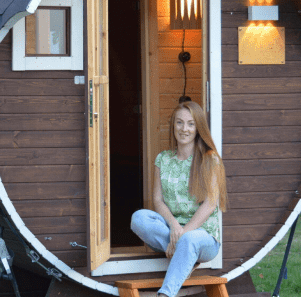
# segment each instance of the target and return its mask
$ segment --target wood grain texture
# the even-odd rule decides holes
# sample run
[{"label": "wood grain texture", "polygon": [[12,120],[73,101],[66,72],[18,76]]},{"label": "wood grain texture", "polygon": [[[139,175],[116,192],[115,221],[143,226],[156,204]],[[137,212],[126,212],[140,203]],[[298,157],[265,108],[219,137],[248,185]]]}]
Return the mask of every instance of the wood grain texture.
[{"label": "wood grain texture", "polygon": [[[1,56],[0,63],[0,78],[7,79],[9,78],[14,79],[70,79],[74,81],[74,76],[83,76],[85,72],[81,71],[70,70],[58,71],[12,71],[12,66],[11,59],[5,59]],[[3,50],[5,56],[5,51],[8,50],[4,45]],[[1,50],[2,46],[0,46],[0,53],[1,55]],[[83,84],[79,87],[84,88]]]},{"label": "wood grain texture", "polygon": [[[222,37],[222,45],[237,45],[238,43],[238,28],[223,28],[222,31],[223,32]],[[301,29],[297,28],[299,29],[286,29],[285,32],[285,44],[288,45],[300,45],[301,43],[301,38],[300,40],[301,34]]]},{"label": "wood grain texture", "polygon": [[77,216],[73,216],[55,217],[45,217],[25,218],[23,220],[25,224],[35,235],[40,234],[55,234],[59,233],[63,234],[68,233],[86,233],[86,227],[87,229],[86,220],[86,216]]},{"label": "wood grain texture", "polygon": [[284,191],[282,192],[278,191],[276,192],[258,192],[236,193],[229,193],[230,208],[233,209],[266,208],[274,208],[276,204],[278,208],[287,208],[290,202],[294,196],[294,191]]},{"label": "wood grain texture", "polygon": [[[245,12],[246,14],[249,4],[249,0],[223,0],[222,3],[222,11],[227,12]],[[296,12],[295,8],[291,2],[286,0],[274,0],[272,5],[279,5],[279,12]]]},{"label": "wood grain texture", "polygon": [[[115,284],[118,288],[139,289],[144,288],[158,288],[162,286],[164,279],[142,279],[138,280],[134,280],[116,281]],[[204,276],[200,277],[196,276],[197,277],[191,277],[184,282],[182,286],[200,285],[215,284],[222,284],[227,283],[227,278],[221,278],[208,276]]]},{"label": "wood grain texture", "polygon": [[[232,14],[228,13],[224,13],[222,16],[222,27],[225,28],[229,28],[246,27],[253,23],[254,25],[254,21],[248,21],[248,17],[247,12],[240,12],[242,13],[237,12]],[[300,26],[300,17],[296,11],[293,12],[284,12],[280,13],[279,11],[279,16],[280,16],[278,21],[270,21],[271,24],[277,27],[283,27],[292,29],[297,28]]]},{"label": "wood grain texture", "polygon": [[[48,233],[44,234],[36,235],[36,237],[47,249],[51,251],[72,250],[81,250],[84,248],[80,247],[76,246],[76,247],[71,246],[70,242],[76,242],[81,245],[85,246],[86,244],[86,234],[84,233],[69,233],[63,234]],[[14,234],[9,228],[6,228],[4,232],[4,239],[14,240],[16,241],[17,240]]]},{"label": "wood grain texture", "polygon": [[169,16],[170,12],[170,5],[168,0],[160,0],[160,5],[157,6],[157,16],[160,17],[164,17]]},{"label": "wood grain texture", "polygon": [[[222,61],[236,61],[238,64],[238,46],[237,44],[231,45],[232,44],[228,44],[226,45],[222,45],[222,53],[223,53],[222,57]],[[286,62],[289,61],[300,61],[301,59],[300,55],[301,51],[301,45],[297,44],[286,44],[286,49],[285,56]]]},{"label": "wood grain texture", "polygon": [[263,224],[261,225],[250,225],[228,226],[223,226],[223,243],[228,242],[243,242],[254,241],[258,241],[262,240],[263,237],[275,226],[272,224]]},{"label": "wood grain texture", "polygon": [[258,245],[261,242],[259,241],[250,241],[246,242],[225,242],[223,245],[223,259],[228,259],[235,258],[239,255],[240,257],[244,257],[247,256],[254,246]]},{"label": "wood grain texture", "polygon": [[[225,144],[223,147],[223,158],[226,160],[231,160],[238,159],[242,160],[261,159],[274,159],[301,158],[301,142],[291,142],[287,143],[269,143],[259,144],[255,143],[249,144]],[[284,160],[275,160],[280,163],[279,167],[281,167],[281,162]],[[289,162],[297,162],[301,160],[292,160]],[[285,167],[282,171],[286,172],[287,168]]]},{"label": "wood grain texture", "polygon": [[241,111],[246,110],[268,110],[291,109],[301,109],[301,99],[299,93],[295,93],[291,94],[238,94],[240,95],[235,94],[223,95],[223,111],[233,110],[237,110]]},{"label": "wood grain texture", "polygon": [[227,189],[229,193],[237,193],[260,192],[291,191],[295,191],[300,183],[301,175],[283,175],[261,176],[239,176],[227,177]]},{"label": "wood grain texture", "polygon": [[[160,81],[160,94],[174,94],[176,93],[181,94],[183,93],[184,83],[184,79],[182,78],[173,78],[165,79],[161,78]],[[186,91],[187,93],[198,94],[202,91],[201,84],[201,79],[192,79],[188,78],[187,81],[186,87]]]},{"label": "wood grain texture", "polygon": [[139,297],[139,294],[138,289],[132,289],[118,288],[119,296],[124,297]]},{"label": "wood grain texture", "polygon": [[[182,47],[183,31],[181,30],[171,30],[167,32],[159,32],[158,35],[158,42],[160,47]],[[202,43],[201,42],[202,37],[201,30],[185,30],[185,47],[200,48]]]},{"label": "wood grain texture", "polygon": [[[178,56],[181,51],[181,47],[174,48],[168,47],[160,47],[158,50],[158,55],[159,63],[179,63],[179,59]],[[189,51],[191,55],[191,58],[189,62],[186,63],[201,63],[202,59],[201,54],[201,49],[199,48],[189,48]]]},{"label": "wood grain texture", "polygon": [[[160,99],[160,109],[170,109],[172,110],[176,108],[179,103],[179,99],[182,95],[183,90],[176,94],[160,94],[159,101]],[[202,100],[202,94],[200,93],[195,93],[185,92],[186,95],[191,97],[192,101],[199,102],[203,101]]]},{"label": "wood grain texture", "polygon": [[231,209],[227,211],[227,212],[223,214],[223,226],[235,226],[245,225],[268,224],[273,224],[277,223],[283,214],[284,210],[280,208],[272,208],[260,209],[253,210],[255,209]]},{"label": "wood grain texture", "polygon": [[[160,69],[159,74],[160,78],[183,78],[183,66],[181,62],[177,62],[179,63],[161,63],[160,65]],[[200,78],[200,73],[202,69],[202,65],[199,63],[188,63],[185,65],[186,69],[186,74],[190,79],[195,78],[197,79]]]},{"label": "wood grain texture", "polygon": [[74,113],[66,114],[62,113],[62,114],[8,114],[0,114],[0,131],[11,131],[17,130],[21,131],[36,130],[84,130],[84,113]]},{"label": "wood grain texture", "polygon": [[74,267],[87,267],[87,251],[84,249],[80,250],[64,251],[53,251],[53,254],[59,258],[62,261],[69,266],[73,268]]},{"label": "wood grain texture", "polygon": [[12,58],[11,45],[9,44],[3,44],[3,40],[0,46],[0,61],[8,61],[10,62]]},{"label": "wood grain texture", "polygon": [[20,183],[22,182],[14,183],[8,183],[4,182],[5,188],[10,199],[14,201],[21,200],[27,200],[62,199],[70,199],[68,198],[77,199],[86,198],[85,187],[85,182],[62,182],[32,183]]},{"label": "wood grain texture", "polygon": [[282,126],[297,126],[301,125],[301,110],[270,110],[266,111],[223,111],[223,123],[224,127],[253,127]]},{"label": "wood grain texture", "polygon": [[74,79],[0,79],[0,93],[9,96],[16,96],[20,95],[22,96],[26,95],[45,96],[51,96],[55,95],[58,96],[62,96],[66,95],[68,96],[72,95],[77,96],[83,96],[85,88],[81,85],[74,85]]},{"label": "wood grain texture", "polygon": [[[225,127],[223,130],[223,144],[230,144],[239,143],[243,144],[250,143],[281,143],[298,142],[301,138],[301,126],[280,126],[276,127]],[[161,128],[161,139],[167,139],[168,137],[167,129]]]},{"label": "wood grain texture", "polygon": [[14,201],[14,205],[19,215],[23,218],[30,217],[30,218],[37,217],[51,217],[74,216],[86,216],[86,203],[85,199],[57,199],[55,200],[37,200],[31,201],[33,200]]},{"label": "wood grain texture", "polygon": [[1,141],[0,144],[0,148],[50,148],[85,148],[84,130],[77,130],[75,131],[0,131],[0,137]]},{"label": "wood grain texture", "polygon": [[42,165],[40,166],[0,166],[0,175],[3,182],[16,182],[14,183],[23,182],[60,182],[67,182],[74,181],[81,182],[85,181],[85,165]]},{"label": "wood grain texture", "polygon": [[232,161],[228,160],[224,161],[227,174],[227,176],[258,176],[262,175],[266,176],[284,174],[288,175],[289,174],[299,174],[301,171],[301,159],[289,159],[279,160],[281,159],[269,160],[262,159],[260,160],[238,160]]},{"label": "wood grain texture", "polygon": [[85,148],[20,148],[14,149],[0,149],[0,166],[40,165],[61,165],[68,164],[76,165],[85,164]]},{"label": "wood grain texture", "polygon": [[0,96],[0,110],[1,114],[9,113],[10,114],[16,114],[31,113],[29,114],[38,113],[75,113],[84,112],[84,96]]},{"label": "wood grain texture", "polygon": [[301,93],[301,77],[287,77],[289,78],[283,77],[285,78],[223,78],[223,94],[276,94],[297,93]]},{"label": "wood grain texture", "polygon": [[217,285],[219,286],[213,285],[209,285],[205,286],[206,292],[208,296],[209,297],[229,297],[225,284],[221,285]]},{"label": "wood grain texture", "polygon": [[240,65],[236,62],[223,62],[222,75],[225,78],[256,78],[261,77],[259,78],[291,77],[301,77],[301,61],[285,61],[287,62],[283,65]]}]

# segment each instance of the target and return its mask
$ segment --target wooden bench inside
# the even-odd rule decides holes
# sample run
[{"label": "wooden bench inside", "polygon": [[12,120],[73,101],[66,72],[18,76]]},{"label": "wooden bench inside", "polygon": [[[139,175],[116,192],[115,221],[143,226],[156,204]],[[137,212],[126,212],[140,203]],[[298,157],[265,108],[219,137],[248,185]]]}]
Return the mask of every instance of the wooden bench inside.
[{"label": "wooden bench inside", "polygon": [[[195,276],[191,277],[184,282],[182,286],[191,286],[204,285],[208,297],[229,297],[228,293],[226,288],[227,278],[216,277],[210,276]],[[164,279],[145,279],[143,280],[134,280],[116,281],[115,284],[118,288],[120,297],[139,297],[138,289],[147,288],[152,288],[161,287]]]}]

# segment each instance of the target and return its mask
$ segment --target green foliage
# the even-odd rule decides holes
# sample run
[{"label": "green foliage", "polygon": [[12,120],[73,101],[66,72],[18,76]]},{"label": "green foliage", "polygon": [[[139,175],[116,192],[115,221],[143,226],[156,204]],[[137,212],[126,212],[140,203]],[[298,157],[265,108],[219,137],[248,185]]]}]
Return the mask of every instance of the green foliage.
[{"label": "green foliage", "polygon": [[[277,283],[282,263],[290,232],[290,229],[283,239],[279,242],[275,248],[271,251],[256,265],[249,271],[257,292],[268,292],[273,293]],[[287,280],[283,278],[279,294],[282,297],[301,297],[301,217],[299,217],[293,240],[287,262]]]}]

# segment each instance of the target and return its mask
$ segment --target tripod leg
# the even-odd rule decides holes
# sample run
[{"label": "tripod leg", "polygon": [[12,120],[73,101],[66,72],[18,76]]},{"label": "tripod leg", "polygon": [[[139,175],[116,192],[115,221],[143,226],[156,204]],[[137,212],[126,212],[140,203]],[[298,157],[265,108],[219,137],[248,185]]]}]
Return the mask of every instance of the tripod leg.
[{"label": "tripod leg", "polygon": [[12,278],[11,280],[13,287],[16,297],[21,297],[18,287],[16,279],[12,269],[11,267],[11,272]]}]

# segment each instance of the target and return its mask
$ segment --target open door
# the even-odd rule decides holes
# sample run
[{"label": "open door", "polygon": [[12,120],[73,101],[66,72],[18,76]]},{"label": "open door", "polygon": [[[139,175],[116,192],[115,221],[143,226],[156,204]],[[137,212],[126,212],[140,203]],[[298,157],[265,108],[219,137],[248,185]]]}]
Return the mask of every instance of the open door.
[{"label": "open door", "polygon": [[91,270],[95,269],[110,258],[110,178],[109,133],[109,95],[108,72],[108,0],[87,0],[87,39],[88,71],[87,75],[88,91],[88,141],[89,167],[88,171],[89,213],[89,227],[88,231],[90,252],[88,251],[90,259],[89,264]]}]

